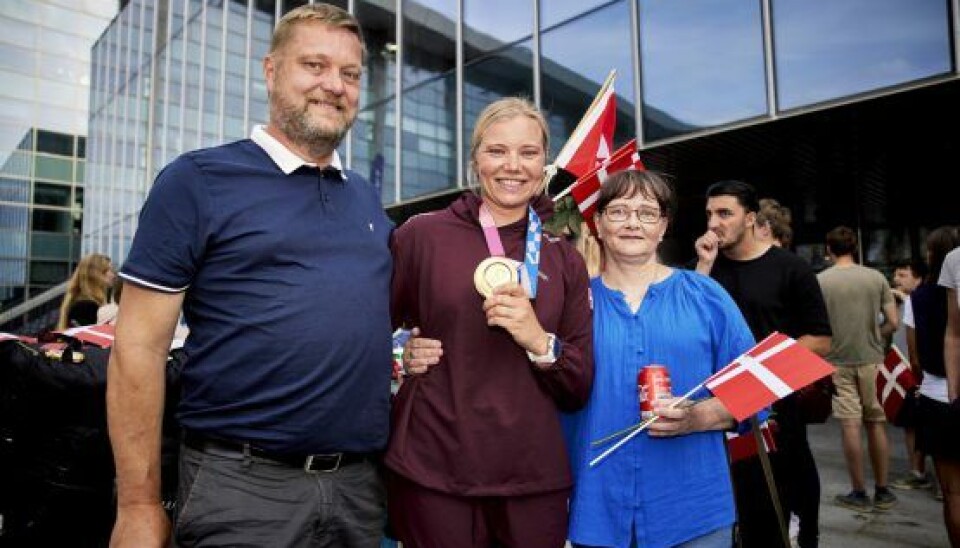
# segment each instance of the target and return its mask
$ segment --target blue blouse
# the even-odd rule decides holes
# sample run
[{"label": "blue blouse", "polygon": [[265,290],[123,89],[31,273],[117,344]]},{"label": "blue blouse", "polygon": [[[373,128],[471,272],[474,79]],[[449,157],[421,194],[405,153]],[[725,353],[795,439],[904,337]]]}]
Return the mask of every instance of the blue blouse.
[{"label": "blue blouse", "polygon": [[[684,394],[754,345],[754,339],[740,311],[729,295],[714,280],[692,271],[674,270],[667,279],[650,286],[637,313],[631,312],[621,292],[606,287],[598,276],[591,281],[594,315],[595,379],[591,398],[584,410],[564,417],[575,481],[571,504],[569,539],[574,543],[598,546],[630,546],[633,531],[640,547],[673,546],[735,523],[735,512],[722,431],[700,432],[672,438],[652,438],[643,432],[591,469],[588,463],[616,441],[594,448],[589,443],[637,422],[640,416],[636,381],[638,371],[647,364],[662,364],[668,368],[674,397]],[[711,396],[704,389],[692,399],[701,399]]]}]

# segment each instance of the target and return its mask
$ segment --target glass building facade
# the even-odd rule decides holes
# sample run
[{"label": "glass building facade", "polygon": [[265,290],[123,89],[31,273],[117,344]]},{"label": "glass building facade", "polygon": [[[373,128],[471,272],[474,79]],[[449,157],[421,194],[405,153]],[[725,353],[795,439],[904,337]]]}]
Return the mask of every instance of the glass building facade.
[{"label": "glass building facade", "polygon": [[89,97],[90,48],[118,11],[117,0],[91,0],[79,3],[65,0],[0,1],[0,108],[0,313],[63,282],[72,272],[80,253],[81,213],[84,201],[85,155]]},{"label": "glass building facade", "polygon": [[[348,165],[379,187],[384,205],[394,211],[466,187],[465,167],[472,128],[482,107],[500,97],[519,94],[532,98],[548,116],[553,154],[558,153],[611,69],[617,71],[617,145],[636,137],[649,166],[674,173],[681,195],[700,196],[706,180],[685,176],[673,152],[716,136],[776,123],[917,88],[949,85],[957,82],[957,0],[702,0],[694,3],[663,0],[352,0],[332,2],[354,13],[362,24],[369,49],[357,122],[340,149]],[[283,13],[306,2],[277,0],[132,0],[93,46],[87,185],[88,197],[84,204],[83,250],[103,252],[122,262],[135,230],[138,210],[156,173],[180,152],[247,137],[253,125],[268,121],[262,63],[274,24]],[[802,225],[847,220],[817,213],[822,196],[805,191],[801,180],[787,201]],[[703,222],[701,213],[690,211],[702,227]]]}]

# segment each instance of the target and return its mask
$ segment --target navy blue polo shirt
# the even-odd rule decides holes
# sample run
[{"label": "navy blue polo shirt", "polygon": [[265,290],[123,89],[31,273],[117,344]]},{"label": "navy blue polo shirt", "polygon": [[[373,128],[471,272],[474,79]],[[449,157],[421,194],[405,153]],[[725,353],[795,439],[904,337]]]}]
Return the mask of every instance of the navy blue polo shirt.
[{"label": "navy blue polo shirt", "polygon": [[184,315],[191,330],[185,346],[186,361],[182,373],[182,396],[177,414],[184,427],[221,438],[247,441],[268,451],[296,454],[347,451],[358,452],[382,450],[387,440],[391,366],[391,330],[388,299],[392,264],[388,243],[393,224],[386,216],[374,188],[355,173],[301,166],[286,175],[259,144],[248,139],[181,155],[159,173],[140,215],[139,226],[120,276],[130,282],[163,292],[185,291]]}]

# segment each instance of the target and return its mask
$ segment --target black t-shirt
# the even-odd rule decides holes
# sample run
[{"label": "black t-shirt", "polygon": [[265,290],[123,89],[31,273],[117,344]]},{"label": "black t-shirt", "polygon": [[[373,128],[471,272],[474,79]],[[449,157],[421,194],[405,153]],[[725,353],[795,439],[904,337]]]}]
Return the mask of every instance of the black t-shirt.
[{"label": "black t-shirt", "polygon": [[73,327],[97,324],[97,312],[99,305],[93,301],[84,299],[72,303],[68,310],[67,327]]},{"label": "black t-shirt", "polygon": [[910,299],[913,311],[917,353],[920,367],[925,371],[940,377],[945,377],[944,350],[944,335],[946,331],[947,317],[947,288],[928,282],[917,287],[910,295]]},{"label": "black t-shirt", "polygon": [[[743,261],[731,260],[720,254],[713,266],[710,275],[728,291],[742,312],[755,338],[758,342],[776,330],[796,339],[804,335],[828,336],[832,334],[826,307],[818,281],[811,267],[801,258],[776,246],[772,246],[767,252],[755,259]],[[777,444],[783,452],[793,454],[807,445],[805,427],[795,393],[773,404],[780,431]]]},{"label": "black t-shirt", "polygon": [[819,284],[811,267],[802,258],[773,245],[766,253],[754,259],[743,261],[729,259],[720,253],[709,274],[728,291],[742,312],[755,338],[760,341],[775,330],[794,338],[805,335],[830,336],[831,332],[827,311]]}]

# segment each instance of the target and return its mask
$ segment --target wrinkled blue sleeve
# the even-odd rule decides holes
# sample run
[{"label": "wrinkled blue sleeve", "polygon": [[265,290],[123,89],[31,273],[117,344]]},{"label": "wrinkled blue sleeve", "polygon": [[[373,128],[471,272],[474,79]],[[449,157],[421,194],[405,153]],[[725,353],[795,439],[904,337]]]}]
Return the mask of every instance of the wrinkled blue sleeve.
[{"label": "wrinkled blue sleeve", "polygon": [[[713,374],[725,367],[756,344],[755,340],[743,315],[730,295],[718,284],[714,280],[704,277],[707,284],[705,291],[708,305],[714,309],[713,339],[715,347],[714,355],[716,360],[712,367]],[[752,418],[736,424],[732,430],[742,434],[751,430]],[[757,413],[761,423],[768,418],[770,410],[766,408]],[[697,394],[698,399],[712,396],[705,388],[701,394]]]}]

